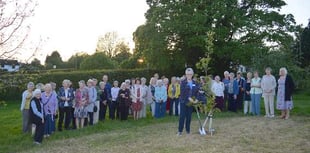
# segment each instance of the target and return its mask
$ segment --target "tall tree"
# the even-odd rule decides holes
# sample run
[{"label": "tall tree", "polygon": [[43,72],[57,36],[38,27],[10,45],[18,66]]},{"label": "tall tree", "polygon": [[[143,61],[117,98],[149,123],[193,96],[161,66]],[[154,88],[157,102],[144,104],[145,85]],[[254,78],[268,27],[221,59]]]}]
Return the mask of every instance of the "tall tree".
[{"label": "tall tree", "polygon": [[117,53],[112,59],[119,63],[120,64],[121,62],[126,60],[130,58],[133,55],[130,53],[130,49],[128,45],[129,44],[127,44],[123,41],[119,42],[116,46],[115,51]]},{"label": "tall tree", "polygon": [[28,18],[32,16],[34,12],[34,9],[37,4],[36,1],[32,0],[0,0],[0,58],[11,58],[18,53],[18,49],[20,49],[24,43],[28,36],[28,35],[30,28],[30,24],[26,22]]},{"label": "tall tree", "polygon": [[251,64],[253,55],[262,53],[266,53],[273,49],[277,49],[284,45],[289,45],[293,38],[289,33],[295,30],[294,19],[291,14],[285,15],[279,14],[279,9],[286,4],[283,0],[274,1],[266,0],[241,0],[219,1],[207,0],[203,1],[199,0],[146,0],[150,8],[145,15],[147,20],[145,24],[137,28],[134,34],[134,39],[137,51],[141,56],[145,57],[152,67],[165,69],[174,67],[181,68],[185,66],[193,66],[202,58],[209,54],[207,48],[206,39],[209,39],[207,33],[214,32],[213,51],[210,56],[211,58],[210,66],[213,67],[213,72],[222,73],[223,69],[228,69],[230,65],[236,65],[241,64],[246,65]]},{"label": "tall tree", "polygon": [[302,54],[302,58],[303,57],[301,62],[301,66],[304,67],[310,66],[310,60],[309,62],[310,56],[310,18],[309,21],[308,25],[302,32],[300,38],[300,50]]},{"label": "tall tree", "polygon": [[90,56],[86,53],[81,52],[79,53],[74,54],[76,55],[72,55],[66,63],[67,68],[81,69],[80,68],[80,64],[88,57]]},{"label": "tall tree", "polygon": [[56,68],[64,68],[63,67],[63,65],[64,63],[58,51],[53,51],[51,55],[50,56],[48,55],[46,56],[45,65],[47,69],[55,68],[54,66],[56,66]]},{"label": "tall tree", "polygon": [[105,54],[101,52],[96,52],[96,53],[90,56],[83,60],[81,64],[80,63],[80,67],[82,70],[99,69],[111,69],[115,68],[115,66],[112,60]]},{"label": "tall tree", "polygon": [[109,32],[104,35],[105,36],[100,36],[98,39],[97,45],[96,52],[102,52],[106,54],[110,58],[116,55],[117,53],[115,49],[118,44],[120,40],[118,37],[118,36],[117,32]]}]

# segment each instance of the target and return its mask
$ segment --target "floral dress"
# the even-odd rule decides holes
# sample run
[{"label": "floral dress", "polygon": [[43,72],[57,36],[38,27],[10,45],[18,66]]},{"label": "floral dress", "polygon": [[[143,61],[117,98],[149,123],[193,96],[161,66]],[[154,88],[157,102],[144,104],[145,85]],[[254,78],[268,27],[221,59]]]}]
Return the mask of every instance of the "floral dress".
[{"label": "floral dress", "polygon": [[287,109],[291,110],[293,108],[293,104],[292,100],[290,101],[285,101],[285,78],[283,79],[280,78],[278,81],[278,86],[277,101],[277,109],[280,110],[287,110]]}]

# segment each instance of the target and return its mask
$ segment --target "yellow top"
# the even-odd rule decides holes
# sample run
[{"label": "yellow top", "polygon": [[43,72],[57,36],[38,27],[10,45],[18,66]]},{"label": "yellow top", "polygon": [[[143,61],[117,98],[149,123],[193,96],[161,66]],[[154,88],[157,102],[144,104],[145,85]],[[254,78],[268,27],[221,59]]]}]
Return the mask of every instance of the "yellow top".
[{"label": "yellow top", "polygon": [[24,109],[30,109],[30,104],[32,97],[32,93],[28,93],[27,97],[26,98]]},{"label": "yellow top", "polygon": [[[180,84],[175,84],[175,95],[174,96],[175,98],[179,98],[180,94]],[[169,98],[173,98],[172,87],[174,85],[170,84],[168,90],[168,94]]]}]

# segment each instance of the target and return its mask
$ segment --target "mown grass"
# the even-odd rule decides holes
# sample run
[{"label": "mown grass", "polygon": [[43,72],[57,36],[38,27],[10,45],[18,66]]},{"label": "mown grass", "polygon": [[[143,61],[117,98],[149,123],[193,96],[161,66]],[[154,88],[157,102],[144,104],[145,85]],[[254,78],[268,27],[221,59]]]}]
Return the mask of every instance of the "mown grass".
[{"label": "mown grass", "polygon": [[[177,131],[178,118],[173,116],[168,116],[162,119],[154,119],[148,115],[148,118],[137,121],[133,121],[131,118],[127,121],[122,122],[115,120],[114,121],[108,120],[103,123],[100,123],[94,126],[78,130],[65,131],[61,132],[57,132],[47,139],[44,139],[42,146],[38,147],[34,145],[30,134],[22,134],[21,129],[21,113],[19,110],[20,103],[16,101],[7,102],[6,108],[0,108],[0,152],[23,152],[21,151],[31,152],[35,151],[38,152],[42,151],[42,148],[51,149],[51,145],[59,149],[59,142],[69,141],[71,145],[75,145],[75,139],[79,144],[80,139],[85,137],[91,141],[100,141],[100,142],[89,144],[95,148],[98,148],[90,152],[104,152],[106,151],[100,149],[103,143],[116,147],[117,144],[122,145],[127,145],[129,141],[135,141],[137,135],[144,136],[142,135],[148,136],[147,128],[158,134],[158,136],[150,134],[152,137],[156,136],[155,139],[162,140],[160,139],[166,135],[159,134],[167,130],[169,134],[173,133],[174,136]],[[288,128],[293,128],[293,124],[309,124],[310,108],[310,95],[305,91],[294,95],[294,108],[291,114],[294,120]],[[243,118],[242,113],[223,112],[215,114],[214,118],[218,129],[222,128],[217,124],[227,124],[228,127],[235,123],[229,123],[235,119]],[[181,147],[172,149],[166,148],[162,148],[159,152],[177,152],[175,151],[188,152]],[[253,143],[247,138],[242,138],[239,140],[242,145]],[[310,141],[309,136],[309,129],[303,129],[301,135],[305,133],[308,137],[304,139]],[[152,144],[147,143],[144,145],[140,143],[141,147],[148,147]],[[259,152],[261,151],[253,149],[253,150],[247,152]],[[279,128],[279,132],[289,132]],[[96,134],[106,138],[96,138]],[[264,114],[263,102],[262,107],[261,112]],[[131,152],[135,152],[135,147],[133,147]],[[63,150],[57,152],[72,152]],[[194,114],[193,118],[195,123],[196,118]],[[194,143],[200,143],[193,139]],[[242,124],[239,128],[247,124]],[[113,151],[107,149],[106,152]],[[148,151],[139,151],[142,152],[150,152]],[[253,117],[245,117],[249,119]],[[145,140],[137,140],[141,142]],[[90,136],[94,136],[95,138],[89,137]],[[152,142],[157,144],[157,141]],[[166,143],[161,145],[166,146]],[[86,146],[89,147],[87,142]],[[144,141],[150,141],[149,139]],[[157,152],[155,149],[153,152]]]}]

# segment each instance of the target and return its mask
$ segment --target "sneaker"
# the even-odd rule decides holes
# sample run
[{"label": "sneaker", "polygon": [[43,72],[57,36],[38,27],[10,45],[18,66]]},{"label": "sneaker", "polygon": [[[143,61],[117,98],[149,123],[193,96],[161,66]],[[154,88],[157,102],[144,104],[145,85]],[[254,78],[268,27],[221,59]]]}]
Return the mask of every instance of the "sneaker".
[{"label": "sneaker", "polygon": [[178,132],[177,135],[177,136],[181,136],[182,134],[182,132]]},{"label": "sneaker", "polygon": [[273,115],[268,116],[271,118],[272,118],[276,117]]},{"label": "sneaker", "polygon": [[36,145],[41,145],[41,143],[36,141],[33,143]]},{"label": "sneaker", "polygon": [[263,116],[266,118],[267,118],[270,116],[268,115]]}]

